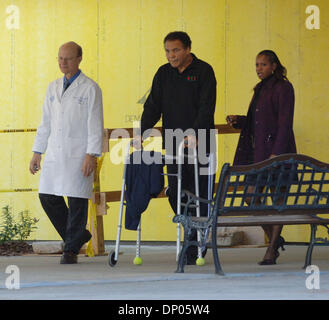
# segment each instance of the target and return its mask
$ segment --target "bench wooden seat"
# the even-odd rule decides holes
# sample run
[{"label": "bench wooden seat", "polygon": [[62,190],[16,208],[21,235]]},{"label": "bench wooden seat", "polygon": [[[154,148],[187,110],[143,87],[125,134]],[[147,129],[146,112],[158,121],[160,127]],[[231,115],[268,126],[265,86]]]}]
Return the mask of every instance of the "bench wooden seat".
[{"label": "bench wooden seat", "polygon": [[[304,268],[311,264],[312,250],[315,245],[329,245],[327,238],[316,238],[317,225],[326,228],[329,235],[329,165],[307,156],[298,154],[285,154],[253,165],[245,166],[230,166],[227,162],[222,168],[216,192],[212,200],[207,200],[197,197],[188,191],[184,191],[188,199],[185,205],[184,214],[173,217],[173,222],[182,224],[184,231],[184,243],[178,261],[177,272],[184,272],[184,259],[187,248],[191,245],[197,245],[202,248],[206,246],[209,231],[211,231],[211,241],[216,273],[223,274],[218,255],[217,240],[217,227],[243,226],[282,225],[311,225],[311,234],[305,260]],[[191,212],[195,206],[202,202],[210,205],[210,217],[194,217]],[[197,230],[201,238],[199,242],[187,240],[193,229]]]},{"label": "bench wooden seat", "polygon": [[[316,216],[308,215],[299,215],[277,215],[269,216],[271,215],[263,216],[252,216],[246,217],[247,216],[238,217],[221,217],[217,223],[217,227],[248,226],[274,225],[294,225],[317,224],[329,224],[329,219],[324,219]],[[208,219],[203,217],[198,218],[194,217],[191,219],[195,222],[204,222]]]}]

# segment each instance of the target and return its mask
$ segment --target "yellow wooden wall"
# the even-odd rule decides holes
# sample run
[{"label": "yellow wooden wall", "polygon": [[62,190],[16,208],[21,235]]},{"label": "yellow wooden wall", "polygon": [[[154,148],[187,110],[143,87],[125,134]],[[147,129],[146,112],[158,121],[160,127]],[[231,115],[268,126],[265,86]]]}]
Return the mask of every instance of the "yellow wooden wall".
[{"label": "yellow wooden wall", "polygon": [[[226,114],[245,114],[252,94],[252,89],[258,80],[255,73],[255,55],[263,49],[274,49],[288,70],[288,77],[295,87],[296,100],[294,128],[299,152],[329,163],[329,136],[327,126],[329,120],[328,103],[328,42],[329,0],[321,0],[152,0],[1,0],[0,5],[0,105],[1,109],[0,130],[37,128],[41,117],[41,107],[48,83],[54,79],[62,76],[58,69],[56,58],[59,45],[71,40],[81,44],[84,53],[81,68],[85,73],[99,83],[103,91],[105,128],[131,127],[140,116],[142,111],[140,100],[150,88],[153,76],[159,66],[166,62],[163,46],[163,38],[169,31],[182,30],[188,32],[192,40],[192,52],[213,66],[218,82],[218,99],[216,109],[216,123],[224,123]],[[14,189],[28,188],[37,189],[40,176],[29,175],[28,168],[35,133],[0,133],[1,157],[0,176],[0,206],[10,205],[15,212],[26,209],[39,219],[38,228],[30,239],[60,239],[40,207],[37,192],[14,192]],[[173,216],[166,199],[153,200],[143,216],[143,240],[175,241],[175,226],[171,221]],[[120,190],[123,165],[113,165],[106,154],[101,175],[101,191]],[[225,162],[232,162],[237,140],[237,134],[218,138],[219,168]],[[104,218],[105,240],[115,240],[119,203],[111,203],[107,214]],[[316,5],[320,11],[320,29],[307,30],[305,22],[310,14],[305,11],[309,5]],[[305,240],[308,233],[308,227],[285,227],[284,236],[290,241]],[[123,239],[134,240],[137,233],[130,231],[123,231]]]}]

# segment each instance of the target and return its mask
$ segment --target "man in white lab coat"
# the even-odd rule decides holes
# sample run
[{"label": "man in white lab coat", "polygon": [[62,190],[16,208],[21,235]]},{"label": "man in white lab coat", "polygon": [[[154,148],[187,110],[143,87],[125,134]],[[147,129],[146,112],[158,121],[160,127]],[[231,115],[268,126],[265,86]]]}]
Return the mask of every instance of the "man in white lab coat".
[{"label": "man in white lab coat", "polygon": [[[35,174],[40,168],[42,154],[45,153],[40,179],[39,196],[41,203],[47,215],[65,243],[64,250],[60,263],[65,264],[77,263],[77,256],[83,244],[90,240],[91,235],[86,228],[88,209],[88,199],[92,196],[93,178],[96,162],[96,157],[101,155],[104,128],[103,121],[102,92],[96,83],[81,72],[79,65],[82,59],[82,50],[80,46],[72,41],[64,44],[59,48],[58,61],[60,70],[64,73],[64,77],[51,82],[48,87],[43,106],[42,120],[37,132],[33,148],[34,153],[30,165],[30,173]],[[63,199],[65,195],[68,200],[68,207]]]}]

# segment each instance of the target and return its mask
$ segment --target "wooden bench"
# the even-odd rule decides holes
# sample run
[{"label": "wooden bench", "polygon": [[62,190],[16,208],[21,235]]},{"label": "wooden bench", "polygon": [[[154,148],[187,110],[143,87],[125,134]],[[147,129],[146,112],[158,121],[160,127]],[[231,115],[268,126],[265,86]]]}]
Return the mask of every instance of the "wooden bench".
[{"label": "wooden bench", "polygon": [[[188,235],[195,229],[199,232],[200,238],[199,242],[185,240],[178,260],[177,272],[184,273],[184,256],[189,245],[197,245],[203,248],[207,245],[208,232],[211,232],[211,245],[215,267],[215,274],[224,275],[219,261],[217,245],[217,227],[240,226],[285,225],[311,225],[310,239],[306,255],[304,268],[311,264],[312,250],[315,245],[329,245],[327,238],[316,238],[317,226],[322,226],[326,228],[329,235],[329,219],[321,215],[329,214],[329,164],[321,162],[305,155],[295,154],[285,154],[253,165],[243,166],[231,166],[227,163],[223,165],[216,192],[212,200],[207,200],[197,197],[191,193],[186,191],[188,197],[183,215],[173,217],[173,222],[182,224],[184,231],[184,239],[188,239]],[[194,217],[191,213],[192,209],[197,205],[197,201],[208,203],[210,207],[210,217]]]}]

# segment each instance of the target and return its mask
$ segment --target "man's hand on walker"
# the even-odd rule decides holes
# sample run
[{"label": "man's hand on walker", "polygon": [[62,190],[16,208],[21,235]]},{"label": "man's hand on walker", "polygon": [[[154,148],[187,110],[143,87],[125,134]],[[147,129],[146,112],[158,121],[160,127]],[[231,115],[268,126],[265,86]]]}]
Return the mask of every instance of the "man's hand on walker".
[{"label": "man's hand on walker", "polygon": [[138,150],[142,149],[142,138],[139,134],[138,136],[136,136],[131,140],[130,145],[133,147]]},{"label": "man's hand on walker", "polygon": [[189,135],[183,139],[185,140],[184,143],[185,147],[190,148],[196,148],[198,143],[196,137],[193,135]]}]

